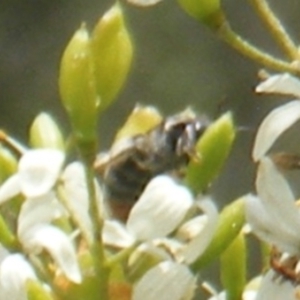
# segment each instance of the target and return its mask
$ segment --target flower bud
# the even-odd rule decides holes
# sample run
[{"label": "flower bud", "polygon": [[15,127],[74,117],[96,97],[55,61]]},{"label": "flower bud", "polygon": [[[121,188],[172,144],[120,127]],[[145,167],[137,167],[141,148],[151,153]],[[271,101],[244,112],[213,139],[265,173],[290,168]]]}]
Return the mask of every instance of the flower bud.
[{"label": "flower bud", "polygon": [[6,223],[2,217],[1,215],[0,217],[0,241],[1,245],[6,247],[8,248],[12,248],[16,247],[17,243],[16,237],[13,234],[9,228],[8,224],[6,224]]},{"label": "flower bud", "polygon": [[28,299],[33,300],[52,300],[53,298],[48,291],[44,288],[42,284],[35,280],[31,279],[27,279],[26,283],[27,295]]},{"label": "flower bud", "polygon": [[126,138],[145,133],[156,126],[162,121],[162,117],[158,110],[151,106],[143,106],[137,105],[128,117],[124,125],[119,129],[115,138],[115,142],[122,139],[122,138]]},{"label": "flower bud", "polygon": [[198,160],[195,159],[190,161],[187,171],[185,180],[188,186],[197,194],[205,189],[219,173],[230,152],[235,137],[236,131],[233,122],[231,113],[226,113],[208,127],[208,128],[197,143],[196,148],[199,158]]},{"label": "flower bud", "polygon": [[128,73],[131,64],[133,49],[130,37],[124,23],[122,10],[118,4],[116,4],[108,11],[103,16],[95,27],[92,36],[91,41],[95,73],[97,90],[101,98],[101,110],[107,106],[115,97],[123,85]]},{"label": "flower bud", "polygon": [[60,67],[59,86],[61,96],[64,107],[65,106],[74,129],[75,135],[81,139],[86,140],[94,140],[96,133],[97,116],[98,114],[100,102],[100,98],[97,94],[91,56],[90,41],[89,35],[84,25],[78,30],[77,30],[66,48],[63,54]]},{"label": "flower bud", "polygon": [[246,282],[246,258],[247,250],[245,238],[244,234],[241,232],[233,241],[223,253],[221,256],[221,275],[222,285],[226,291],[228,299],[243,299],[242,295]]},{"label": "flower bud", "polygon": [[212,240],[210,244],[203,254],[193,265],[192,267],[194,271],[198,271],[210,263],[215,259],[219,257],[222,252],[226,249],[237,236],[240,232],[245,223],[245,196],[236,200],[225,207],[220,214],[217,229]]},{"label": "flower bud", "polygon": [[63,139],[62,134],[58,126],[50,115],[46,113],[40,113],[34,120],[31,126],[29,135],[30,139],[30,145],[34,148],[51,148],[59,150],[64,150],[64,143]]},{"label": "flower bud", "polygon": [[7,178],[16,172],[17,168],[17,162],[16,158],[9,150],[4,148],[5,147],[0,147],[0,183],[4,182]]},{"label": "flower bud", "polygon": [[224,21],[224,15],[221,9],[220,2],[220,0],[179,0],[179,3],[186,12],[194,18],[198,20],[199,21],[204,23],[210,27],[214,28],[218,28]]}]

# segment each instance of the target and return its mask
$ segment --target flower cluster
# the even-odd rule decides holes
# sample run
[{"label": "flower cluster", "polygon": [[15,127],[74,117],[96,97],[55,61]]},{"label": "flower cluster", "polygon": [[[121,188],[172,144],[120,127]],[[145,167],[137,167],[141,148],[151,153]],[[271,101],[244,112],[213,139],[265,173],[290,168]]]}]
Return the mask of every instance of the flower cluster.
[{"label": "flower cluster", "polygon": [[[51,269],[53,279],[62,273],[70,282],[81,284],[84,271],[80,270],[78,258],[79,244],[79,235],[91,239],[92,224],[88,212],[88,195],[86,187],[83,166],[78,162],[72,163],[63,168],[65,157],[62,151],[51,149],[26,150],[20,159],[17,172],[6,180],[0,188],[0,204],[4,205],[8,201],[14,201],[17,195],[22,196],[22,202],[18,213],[15,237],[18,243],[15,249],[1,245],[0,280],[0,291],[1,299],[7,299],[8,295],[14,299],[26,299],[26,279],[31,279],[42,282],[43,277],[40,273],[37,262],[47,258],[45,252],[49,254],[55,264]],[[173,292],[172,299],[180,299],[187,295],[193,295],[196,282],[196,278],[191,272],[188,267],[205,249],[211,240],[217,224],[218,214],[215,206],[211,200],[205,198],[195,201],[188,189],[167,176],[161,175],[151,180],[130,213],[127,223],[124,225],[117,221],[109,218],[104,219],[103,240],[105,245],[120,249],[133,248],[129,258],[133,265],[144,255],[152,258],[152,263],[137,282],[133,291],[133,299],[145,299],[145,292],[148,298],[168,299]],[[58,220],[71,220],[80,226],[73,226],[69,233],[64,226],[54,224]],[[185,217],[192,207],[204,213],[185,222]],[[96,182],[98,193],[99,209],[101,206],[102,194]],[[167,294],[163,289],[173,283]],[[48,265],[44,265],[45,271],[50,272]],[[174,284],[181,281],[181,285]],[[51,285],[46,289],[51,290]],[[150,287],[152,292],[148,293]]]},{"label": "flower cluster", "polygon": [[254,161],[258,163],[258,167],[255,185],[256,186],[257,196],[249,195],[246,202],[246,209],[247,219],[253,232],[263,241],[272,247],[270,262],[271,268],[263,278],[255,300],[266,299],[299,299],[300,241],[299,237],[300,223],[300,212],[295,201],[296,199],[291,188],[283,174],[284,170],[296,168],[299,161],[298,155],[286,153],[270,153],[272,147],[280,136],[300,119],[300,81],[287,73],[271,76],[257,86],[256,91],[260,93],[274,93],[296,97],[296,100],[291,101],[276,108],[267,115],[258,129],[252,154]]},{"label": "flower cluster", "polygon": [[[74,169],[74,165],[62,170],[65,157],[64,153],[58,150],[52,149],[27,150],[19,160],[17,172],[7,179],[0,188],[0,204],[2,205],[8,201],[16,201],[17,196],[22,197],[22,202],[17,216],[15,234],[16,243],[12,243],[6,248],[1,244],[0,289],[1,299],[8,299],[9,296],[13,299],[26,299],[25,295],[26,287],[25,283],[28,278],[38,280],[34,267],[34,262],[37,256],[44,252],[48,252],[56,265],[56,270],[61,272],[71,281],[75,283],[80,283],[82,278],[77,259],[76,252],[71,236],[57,226],[53,225],[53,221],[62,218],[68,218],[68,212],[59,200],[55,187],[60,177],[65,188],[66,193],[68,193],[68,185],[72,184],[67,178],[70,167]],[[80,202],[73,198],[74,205],[81,203],[88,198],[79,197]],[[81,186],[77,186],[73,191],[74,193],[79,192]]]}]

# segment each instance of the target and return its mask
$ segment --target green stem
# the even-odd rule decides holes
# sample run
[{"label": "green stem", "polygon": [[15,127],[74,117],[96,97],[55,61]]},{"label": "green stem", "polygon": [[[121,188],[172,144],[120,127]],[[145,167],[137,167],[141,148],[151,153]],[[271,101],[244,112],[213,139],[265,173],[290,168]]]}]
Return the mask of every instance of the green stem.
[{"label": "green stem", "polygon": [[78,144],[79,148],[85,168],[86,180],[90,206],[89,207],[89,212],[93,226],[93,240],[90,249],[93,259],[96,275],[98,279],[98,295],[95,295],[96,299],[109,300],[108,288],[109,270],[106,264],[106,259],[104,251],[104,246],[102,240],[103,219],[99,212],[99,209],[96,192],[94,181],[94,176],[93,163],[95,159],[96,155],[96,146],[94,142],[88,143],[79,141]]},{"label": "green stem", "polygon": [[279,20],[275,15],[271,9],[268,3],[264,0],[250,0],[253,6],[263,21],[264,21],[270,32],[287,57],[294,61],[299,59],[299,55],[297,47],[292,40]]},{"label": "green stem", "polygon": [[277,59],[270,55],[260,50],[248,42],[243,39],[237,34],[233,31],[228,23],[224,23],[221,27],[218,28],[217,32],[220,38],[226,42],[232,47],[245,56],[268,68],[281,72],[288,72],[300,76],[300,69],[296,66],[287,62]]},{"label": "green stem", "polygon": [[63,298],[64,294],[54,283],[53,280],[53,278],[50,272],[45,266],[46,264],[41,261],[41,258],[39,258],[34,255],[29,255],[29,257],[28,257],[31,263],[31,264],[35,271],[37,275],[41,280],[41,281],[45,282],[50,286],[52,291],[51,293],[54,295],[55,299],[58,298]]},{"label": "green stem", "polygon": [[126,248],[119,252],[108,260],[107,262],[107,266],[112,267],[116,264],[123,262],[130,256],[134,249],[135,249],[136,245],[129,246],[131,247]]},{"label": "green stem", "polygon": [[88,166],[90,167],[86,167],[86,173],[87,183],[90,200],[90,214],[93,225],[94,232],[93,233],[93,243],[91,246],[91,251],[95,266],[96,273],[99,280],[99,299],[107,300],[109,299],[108,294],[108,283],[109,269],[106,267],[105,260],[104,246],[102,241],[102,237],[103,221],[101,216],[99,216],[99,208],[97,204],[97,200],[95,187],[94,182],[94,175],[92,165]]}]

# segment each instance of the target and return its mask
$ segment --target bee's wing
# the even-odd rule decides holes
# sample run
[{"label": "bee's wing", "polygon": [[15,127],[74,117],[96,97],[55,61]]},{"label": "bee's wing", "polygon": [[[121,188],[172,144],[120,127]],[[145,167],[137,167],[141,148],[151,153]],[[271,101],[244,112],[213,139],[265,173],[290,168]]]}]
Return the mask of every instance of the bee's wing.
[{"label": "bee's wing", "polygon": [[119,159],[119,157],[123,155],[123,154],[131,149],[134,145],[134,139],[132,138],[122,138],[122,139],[114,143],[112,147],[109,151],[104,152],[100,152],[97,156],[94,164],[94,168],[99,174],[103,174],[107,166],[113,162]]}]

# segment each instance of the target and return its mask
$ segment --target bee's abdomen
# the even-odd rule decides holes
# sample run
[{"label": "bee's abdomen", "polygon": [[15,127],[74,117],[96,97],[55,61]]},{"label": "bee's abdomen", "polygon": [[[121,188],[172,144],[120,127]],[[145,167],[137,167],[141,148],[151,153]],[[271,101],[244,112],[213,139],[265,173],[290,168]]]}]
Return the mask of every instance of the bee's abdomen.
[{"label": "bee's abdomen", "polygon": [[143,167],[139,162],[141,158],[135,154],[127,158],[127,159],[116,165],[110,165],[106,170],[104,175],[104,179],[106,186],[108,196],[111,200],[130,203],[132,205],[137,199],[152,176],[151,172]]}]

